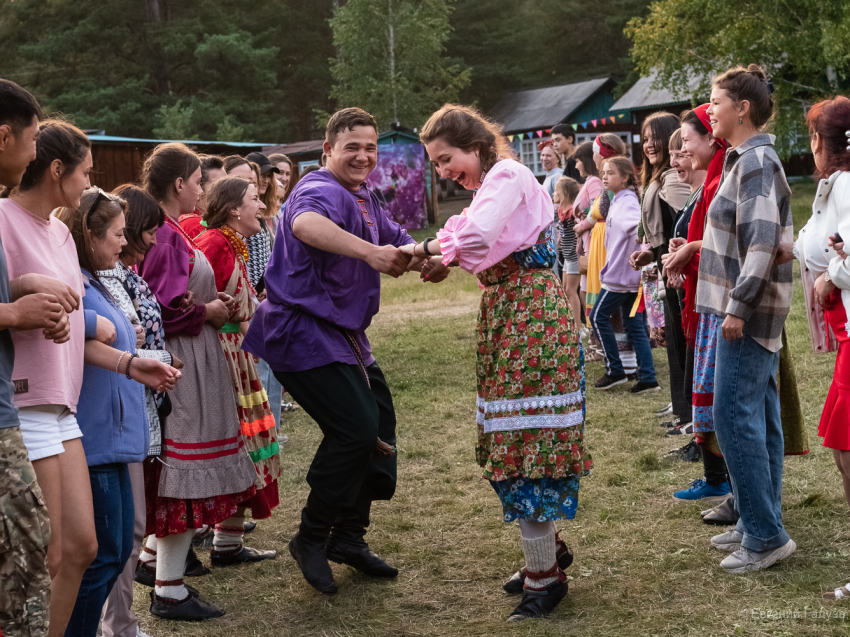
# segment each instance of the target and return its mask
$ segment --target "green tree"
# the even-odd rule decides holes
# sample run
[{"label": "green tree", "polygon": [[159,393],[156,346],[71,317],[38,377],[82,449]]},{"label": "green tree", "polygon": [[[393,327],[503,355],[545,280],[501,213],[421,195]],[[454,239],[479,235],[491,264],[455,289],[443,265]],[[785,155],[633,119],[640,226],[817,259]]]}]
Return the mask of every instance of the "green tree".
[{"label": "green tree", "polygon": [[[327,60],[332,49],[328,19],[331,14],[331,0],[272,0],[253,6],[234,0],[111,0],[107,3],[94,0],[17,0],[0,8],[0,74],[31,89],[49,110],[62,111],[83,127],[104,129],[110,134],[150,137],[154,135],[202,139],[242,135],[241,141],[288,142],[315,135],[311,112],[316,108],[327,108],[330,79]],[[302,68],[309,68],[310,79],[304,79]]]},{"label": "green tree", "polygon": [[460,92],[469,82],[469,71],[445,57],[444,47],[450,32],[451,0],[351,0],[339,8],[331,22],[333,38],[338,54],[331,62],[331,71],[334,81],[331,96],[336,99],[338,107],[358,106],[372,113],[383,128],[397,121],[409,127],[420,127],[430,114],[444,103],[457,100]]},{"label": "green tree", "polygon": [[[850,4],[845,0],[785,0],[780,4],[763,0],[658,0],[652,4],[647,18],[631,20],[625,33],[634,41],[633,59],[641,73],[658,72],[656,85],[670,88],[684,96],[690,93],[694,99],[703,99],[708,95],[711,77],[736,64],[758,63],[765,67],[776,87],[777,113],[774,127],[779,152],[786,156],[798,149],[805,106],[818,98],[833,95],[847,85],[850,68]],[[698,87],[689,89],[689,83],[696,77],[703,79]]]}]

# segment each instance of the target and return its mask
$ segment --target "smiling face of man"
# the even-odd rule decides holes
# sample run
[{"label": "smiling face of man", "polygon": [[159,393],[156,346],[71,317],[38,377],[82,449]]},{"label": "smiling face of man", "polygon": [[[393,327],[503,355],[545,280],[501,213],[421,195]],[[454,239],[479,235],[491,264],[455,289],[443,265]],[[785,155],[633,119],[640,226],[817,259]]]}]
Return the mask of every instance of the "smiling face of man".
[{"label": "smiling face of man", "polygon": [[349,129],[338,132],[332,145],[327,140],[324,144],[324,152],[327,157],[326,167],[343,186],[356,192],[375,167],[377,162],[378,133],[372,126],[356,125]]}]

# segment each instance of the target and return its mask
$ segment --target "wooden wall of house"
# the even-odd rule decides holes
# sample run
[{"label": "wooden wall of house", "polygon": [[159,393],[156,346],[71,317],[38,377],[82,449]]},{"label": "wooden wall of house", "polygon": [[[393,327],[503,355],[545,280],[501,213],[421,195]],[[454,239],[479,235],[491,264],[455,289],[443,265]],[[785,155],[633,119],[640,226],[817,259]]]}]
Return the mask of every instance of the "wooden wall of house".
[{"label": "wooden wall of house", "polygon": [[91,174],[91,183],[108,192],[125,183],[139,183],[141,179],[142,169],[145,156],[152,150],[154,144],[116,143],[102,143],[94,142],[92,150],[93,160],[93,170]]}]

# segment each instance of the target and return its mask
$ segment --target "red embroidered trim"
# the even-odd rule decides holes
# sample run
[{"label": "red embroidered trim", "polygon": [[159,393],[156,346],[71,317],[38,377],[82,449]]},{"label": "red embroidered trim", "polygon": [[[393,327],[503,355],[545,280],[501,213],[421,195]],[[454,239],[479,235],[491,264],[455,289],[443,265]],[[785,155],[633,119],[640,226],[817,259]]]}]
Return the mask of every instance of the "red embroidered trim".
[{"label": "red embroidered trim", "polygon": [[217,524],[215,527],[215,531],[224,533],[233,534],[244,534],[244,527],[232,527],[224,526]]},{"label": "red embroidered trim", "polygon": [[244,446],[244,441],[240,440],[237,448],[215,452],[202,454],[179,454],[166,449],[165,454],[167,458],[192,461],[214,459],[236,454]]},{"label": "red embroidered trim", "polygon": [[203,449],[234,444],[239,440],[238,436],[230,438],[203,443],[180,443],[176,442],[171,439],[165,439],[164,443],[169,446],[179,449]]},{"label": "red embroidered trim", "polygon": [[[238,246],[234,241],[229,234],[223,231],[225,227],[234,235],[238,234],[226,225],[216,229],[230,242],[237,254],[236,260],[252,295],[256,297],[257,293],[251,282],[249,277],[246,263],[247,259],[244,255],[247,254],[247,246],[240,238]],[[238,285],[236,291],[237,295],[239,291]]]},{"label": "red embroidered trim", "polygon": [[554,565],[549,569],[545,571],[541,572],[531,572],[526,567],[526,577],[535,580],[543,579],[555,576],[559,571],[557,560]]},{"label": "red embroidered trim", "polygon": [[165,581],[156,579],[154,584],[159,587],[174,586],[182,586],[184,582],[183,578],[175,580],[169,580]]}]

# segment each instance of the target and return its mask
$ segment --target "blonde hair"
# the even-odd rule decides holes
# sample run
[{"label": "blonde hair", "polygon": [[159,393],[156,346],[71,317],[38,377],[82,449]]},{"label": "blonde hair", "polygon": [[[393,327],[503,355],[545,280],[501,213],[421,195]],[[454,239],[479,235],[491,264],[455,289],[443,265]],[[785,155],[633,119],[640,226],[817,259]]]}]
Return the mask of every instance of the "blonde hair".
[{"label": "blonde hair", "polygon": [[575,179],[568,177],[560,177],[555,185],[555,191],[559,193],[561,198],[561,205],[565,205],[566,201],[572,204],[580,192],[581,186]]},{"label": "blonde hair", "polygon": [[681,151],[683,144],[682,137],[680,128],[677,128],[670,136],[668,144],[668,152],[672,153],[674,151]]}]

